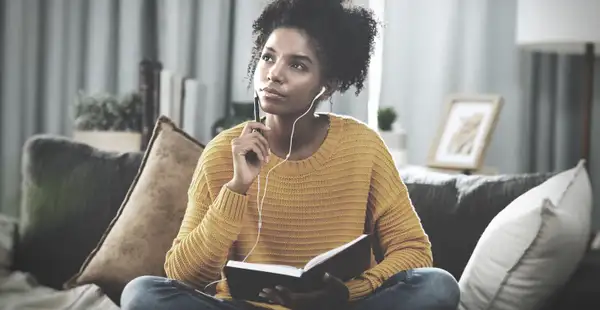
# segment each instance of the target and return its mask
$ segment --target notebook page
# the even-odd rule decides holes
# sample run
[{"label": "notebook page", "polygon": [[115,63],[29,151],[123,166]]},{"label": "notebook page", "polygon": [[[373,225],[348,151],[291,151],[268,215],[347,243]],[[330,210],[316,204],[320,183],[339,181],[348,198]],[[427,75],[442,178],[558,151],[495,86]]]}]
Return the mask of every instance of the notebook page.
[{"label": "notebook page", "polygon": [[333,249],[317,256],[312,259],[305,265],[304,270],[307,271],[324,261],[332,257],[355,244],[364,238],[367,235],[362,235],[352,241],[341,246]]},{"label": "notebook page", "polygon": [[283,275],[287,275],[295,277],[301,277],[303,270],[290,266],[282,265],[264,264],[254,263],[250,263],[235,261],[228,261],[227,266],[235,268],[251,270],[279,274]]}]

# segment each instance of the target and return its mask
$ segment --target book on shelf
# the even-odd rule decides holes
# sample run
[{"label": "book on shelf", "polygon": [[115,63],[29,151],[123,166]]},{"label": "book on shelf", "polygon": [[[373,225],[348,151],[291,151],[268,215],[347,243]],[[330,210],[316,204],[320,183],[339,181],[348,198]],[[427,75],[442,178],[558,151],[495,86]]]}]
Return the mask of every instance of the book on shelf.
[{"label": "book on shelf", "polygon": [[205,131],[210,132],[210,126],[206,126],[206,122],[202,121],[205,117],[207,107],[202,104],[204,101],[206,90],[205,86],[197,80],[188,78],[184,82],[183,112],[182,125],[183,130],[199,141],[208,141],[209,139],[204,135]]},{"label": "book on shelf", "polygon": [[322,288],[324,274],[328,273],[345,282],[360,275],[371,266],[371,241],[369,235],[364,234],[347,243],[314,257],[301,268],[290,266],[269,264],[251,263],[229,260],[223,269],[231,295],[237,299],[262,302],[267,302],[258,295],[264,288],[273,288],[279,284],[295,292],[308,292]]}]

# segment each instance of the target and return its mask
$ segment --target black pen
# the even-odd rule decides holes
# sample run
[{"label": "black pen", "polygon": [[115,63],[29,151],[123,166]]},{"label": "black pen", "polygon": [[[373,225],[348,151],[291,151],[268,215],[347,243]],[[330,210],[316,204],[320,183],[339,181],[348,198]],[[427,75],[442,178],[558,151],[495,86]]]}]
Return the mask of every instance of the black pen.
[{"label": "black pen", "polygon": [[[260,112],[259,114],[260,104],[258,95],[255,91],[254,102],[254,119],[256,122],[260,122]],[[248,160],[255,163],[259,161],[258,156],[254,151],[249,151],[246,155],[247,160]],[[252,132],[257,132],[262,135],[264,134],[258,129],[253,129]]]},{"label": "black pen", "polygon": [[[255,90],[254,103],[254,116],[255,122],[261,122],[260,117],[260,104],[259,97],[256,91]],[[260,130],[256,129],[254,130],[258,131],[262,136],[262,132]]]}]

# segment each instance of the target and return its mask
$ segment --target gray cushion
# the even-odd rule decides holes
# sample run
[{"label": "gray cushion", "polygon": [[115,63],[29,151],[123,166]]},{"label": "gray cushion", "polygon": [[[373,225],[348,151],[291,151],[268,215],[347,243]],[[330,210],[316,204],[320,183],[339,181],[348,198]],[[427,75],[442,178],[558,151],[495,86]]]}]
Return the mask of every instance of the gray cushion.
[{"label": "gray cushion", "polygon": [[416,210],[431,241],[434,261],[434,265],[450,272],[455,278],[459,279],[480,237],[491,220],[512,201],[525,192],[548,179],[553,173],[491,176],[479,175],[451,175],[413,170],[400,171],[402,177],[408,188],[411,198]]},{"label": "gray cushion", "polygon": [[23,149],[22,171],[23,177],[20,229],[20,239],[16,249],[15,268],[32,274],[40,283],[60,290],[64,282],[77,272],[87,256],[95,247],[119,208],[138,170],[143,156],[141,152],[119,154],[106,152],[57,136],[40,135],[29,138]]}]

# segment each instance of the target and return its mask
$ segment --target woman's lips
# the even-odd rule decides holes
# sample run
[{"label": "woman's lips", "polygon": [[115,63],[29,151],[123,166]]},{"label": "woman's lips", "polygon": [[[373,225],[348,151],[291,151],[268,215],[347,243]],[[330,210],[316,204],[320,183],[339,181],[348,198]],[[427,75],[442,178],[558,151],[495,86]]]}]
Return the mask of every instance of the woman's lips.
[{"label": "woman's lips", "polygon": [[263,89],[262,92],[264,97],[271,99],[275,99],[280,100],[285,98],[283,95],[275,91],[267,89]]}]

